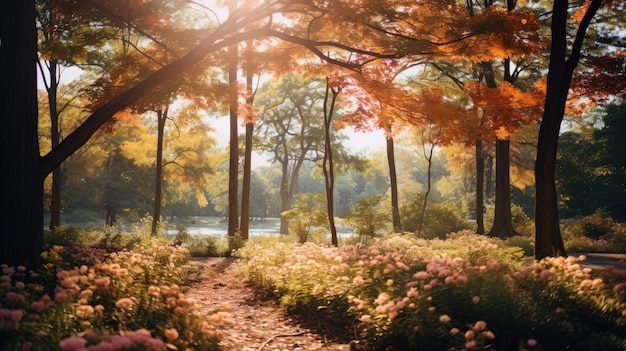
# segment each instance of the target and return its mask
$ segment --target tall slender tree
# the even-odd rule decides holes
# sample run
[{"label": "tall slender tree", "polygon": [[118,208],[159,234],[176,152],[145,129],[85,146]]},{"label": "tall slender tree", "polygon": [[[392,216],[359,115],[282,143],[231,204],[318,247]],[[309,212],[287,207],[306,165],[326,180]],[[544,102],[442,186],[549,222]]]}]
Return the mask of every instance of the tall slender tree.
[{"label": "tall slender tree", "polygon": [[338,244],[337,230],[334,218],[334,200],[335,168],[333,156],[331,133],[332,122],[336,104],[340,89],[332,86],[331,78],[327,77],[325,93],[323,102],[324,130],[324,154],[322,162],[322,168],[325,180],[326,198],[328,221],[331,237],[331,245],[336,247]]},{"label": "tall slender tree", "polygon": [[547,256],[562,256],[566,254],[559,226],[558,202],[555,179],[557,149],[561,123],[564,115],[569,89],[575,69],[579,62],[585,36],[592,19],[595,15],[603,1],[599,0],[593,0],[589,1],[580,22],[572,45],[568,45],[568,31],[569,5],[568,0],[555,0],[553,5],[551,27],[550,61],[547,81],[545,105],[539,133],[535,169],[535,189],[536,194],[535,221],[535,258],[541,259]]}]

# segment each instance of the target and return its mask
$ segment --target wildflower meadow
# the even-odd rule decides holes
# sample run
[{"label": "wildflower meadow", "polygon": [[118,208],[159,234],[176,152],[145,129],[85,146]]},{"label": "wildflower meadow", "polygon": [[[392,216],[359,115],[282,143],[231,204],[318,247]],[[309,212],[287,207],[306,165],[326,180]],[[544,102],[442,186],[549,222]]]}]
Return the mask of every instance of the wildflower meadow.
[{"label": "wildflower meadow", "polygon": [[348,245],[337,248],[312,244],[296,245],[263,241],[252,242],[237,253],[248,262],[243,270],[247,280],[259,290],[277,296],[285,307],[294,313],[325,320],[340,328],[371,350],[626,350],[626,283],[610,272],[595,272],[583,266],[584,257],[548,258],[538,262],[524,256],[521,249],[508,246],[503,241],[466,232],[452,234],[447,240],[425,240],[407,236],[393,236],[377,240],[369,245]]},{"label": "wildflower meadow", "polygon": [[[230,253],[240,259],[236,273],[260,295],[276,299],[286,311],[318,324],[332,327],[336,334],[342,334],[362,350],[518,350],[626,350],[626,271],[593,270],[585,265],[584,257],[550,258],[537,262],[509,242],[461,231],[442,239],[419,239],[412,235],[391,235],[369,241],[332,247],[324,244],[300,243],[294,238],[261,236],[250,239],[243,247]],[[23,267],[2,266],[0,278],[0,350],[14,351],[45,350],[77,351],[90,350],[220,350],[220,324],[238,312],[221,310],[220,301],[215,301],[215,316],[201,316],[194,313],[194,302],[186,297],[186,277],[190,269],[188,247],[174,245],[163,237],[153,238],[140,233],[123,238],[107,235],[89,244],[74,242],[75,235],[54,239],[64,245],[52,245],[41,255],[45,263],[39,272],[28,271]]]},{"label": "wildflower meadow", "polygon": [[69,351],[88,350],[99,351],[130,350],[218,350],[219,332],[216,324],[193,313],[193,301],[186,298],[183,286],[189,254],[184,247],[170,245],[167,241],[153,239],[131,245],[128,249],[105,240],[95,245],[72,244],[61,246],[55,245],[42,254],[45,263],[41,272],[28,271],[23,267],[9,267],[3,264],[0,279],[0,350],[58,350]]}]

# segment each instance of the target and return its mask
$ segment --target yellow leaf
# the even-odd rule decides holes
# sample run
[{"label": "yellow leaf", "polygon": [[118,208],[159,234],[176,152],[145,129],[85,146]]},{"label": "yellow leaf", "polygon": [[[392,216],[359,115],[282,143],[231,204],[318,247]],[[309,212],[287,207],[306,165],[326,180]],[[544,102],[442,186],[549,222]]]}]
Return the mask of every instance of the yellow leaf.
[{"label": "yellow leaf", "polygon": [[505,127],[501,126],[495,133],[496,137],[500,140],[504,140],[508,138],[510,135],[510,134]]}]

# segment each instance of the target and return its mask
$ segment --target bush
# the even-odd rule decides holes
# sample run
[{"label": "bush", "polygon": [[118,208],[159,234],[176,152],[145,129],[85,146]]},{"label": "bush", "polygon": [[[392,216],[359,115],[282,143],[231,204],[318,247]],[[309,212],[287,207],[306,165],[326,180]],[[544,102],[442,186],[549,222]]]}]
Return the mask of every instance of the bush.
[{"label": "bush", "polygon": [[613,221],[613,219],[605,216],[602,211],[580,219],[570,219],[564,222],[562,226],[562,233],[566,250],[578,252],[597,252],[620,253],[626,252],[626,225]]},{"label": "bush", "polygon": [[80,349],[110,349],[111,344],[123,343],[134,350],[160,350],[167,349],[190,350],[218,350],[218,333],[214,324],[194,314],[192,302],[186,298],[181,287],[185,280],[187,269],[188,251],[180,246],[173,246],[163,239],[153,239],[134,246],[131,250],[109,251],[114,246],[56,245],[42,254],[44,265],[40,272],[28,272],[22,267],[1,266],[0,281],[0,350],[75,350],[79,344]]},{"label": "bush", "polygon": [[579,258],[547,258],[536,263],[523,258],[520,249],[510,248],[501,240],[463,232],[451,236],[446,240],[427,240],[404,236],[392,236],[374,240],[370,246],[361,244],[338,247],[324,247],[312,244],[290,245],[283,243],[250,243],[237,253],[247,262],[244,269],[246,280],[260,290],[277,294],[282,304],[291,311],[313,319],[315,315],[356,332],[358,343],[374,350],[466,350],[473,349],[496,350],[622,350],[626,348],[626,284],[609,277],[593,276],[591,269],[581,267]]},{"label": "bush", "polygon": [[354,232],[358,235],[360,241],[366,243],[368,238],[373,238],[379,235],[379,232],[384,229],[389,225],[389,215],[387,209],[381,209],[380,204],[385,195],[375,195],[375,196],[359,199],[344,216],[345,223],[353,228]]},{"label": "bush", "polygon": [[64,226],[49,230],[45,230],[43,238],[44,238],[44,248],[50,248],[54,245],[70,245],[75,244],[80,242],[80,238],[81,234],[79,229],[75,227],[62,227]]},{"label": "bush", "polygon": [[473,226],[468,221],[461,218],[458,214],[458,209],[452,204],[435,203],[427,207],[424,220],[424,224],[420,233],[420,237],[428,239],[439,238],[444,238],[450,233],[471,229]]},{"label": "bush", "polygon": [[328,227],[328,218],[326,204],[325,194],[314,194],[309,193],[305,194],[297,194],[295,202],[291,209],[281,213],[288,221],[289,233],[295,237],[299,243],[304,243],[312,240],[321,241],[325,241],[326,228]]}]

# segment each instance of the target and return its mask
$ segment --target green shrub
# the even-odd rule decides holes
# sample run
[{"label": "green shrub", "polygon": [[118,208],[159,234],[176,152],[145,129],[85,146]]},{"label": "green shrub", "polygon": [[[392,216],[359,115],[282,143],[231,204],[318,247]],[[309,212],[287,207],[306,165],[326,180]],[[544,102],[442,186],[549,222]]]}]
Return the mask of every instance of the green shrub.
[{"label": "green shrub", "polygon": [[522,207],[514,204],[511,208],[512,224],[516,232],[522,236],[529,237],[533,236],[534,232],[534,221],[524,212]]},{"label": "green shrub", "polygon": [[49,230],[45,230],[43,238],[44,238],[44,247],[50,248],[54,245],[68,245],[75,244],[80,242],[81,234],[80,230],[76,227],[62,227],[64,226]]},{"label": "green shrub", "polygon": [[368,238],[373,238],[379,235],[380,231],[388,227],[390,218],[387,210],[381,208],[380,204],[384,197],[384,195],[375,195],[375,196],[359,199],[344,216],[345,223],[353,228],[354,232],[358,235],[360,241],[366,243]]},{"label": "green shrub", "polygon": [[458,214],[458,209],[452,204],[435,203],[427,207],[420,237],[428,239],[439,238],[444,238],[450,233],[456,232],[469,229],[473,227],[468,221],[461,218]]},{"label": "green shrub", "polygon": [[288,220],[288,225],[290,234],[296,237],[299,243],[304,243],[313,240],[318,240],[327,241],[324,238],[327,231],[328,223],[328,219],[325,194],[314,194],[309,193],[305,194],[297,194],[292,208],[282,213],[282,216]]},{"label": "green shrub", "polygon": [[613,221],[613,219],[605,216],[602,211],[598,212],[589,216],[578,219],[569,219],[565,221],[562,226],[562,234],[566,250],[578,252],[600,252],[619,253],[626,252],[626,225]]},{"label": "green shrub", "polygon": [[242,238],[241,234],[238,230],[233,236],[229,236],[227,237],[228,247],[228,251],[226,252],[226,256],[231,256],[233,252],[235,252],[240,249],[244,246],[246,241]]},{"label": "green shrub", "polygon": [[521,248],[525,256],[532,257],[534,254],[534,237],[524,236],[518,236],[508,237],[505,241],[508,246]]}]

